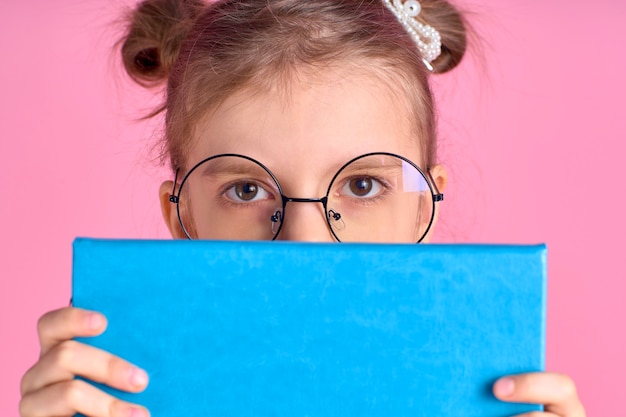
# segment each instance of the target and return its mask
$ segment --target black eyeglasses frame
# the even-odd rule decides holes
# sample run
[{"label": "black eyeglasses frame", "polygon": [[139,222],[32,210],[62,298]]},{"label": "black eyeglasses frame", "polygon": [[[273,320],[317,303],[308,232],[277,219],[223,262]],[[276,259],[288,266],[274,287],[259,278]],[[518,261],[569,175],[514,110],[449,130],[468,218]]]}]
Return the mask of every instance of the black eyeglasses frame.
[{"label": "black eyeglasses frame", "polygon": [[426,181],[432,196],[432,214],[428,226],[421,237],[416,243],[420,243],[428,233],[432,226],[435,217],[436,203],[444,200],[444,196],[439,190],[430,172],[430,168],[427,168],[426,173],[416,164],[407,158],[390,152],[370,152],[353,158],[344,164],[336,173],[333,177],[330,182],[325,196],[318,198],[305,198],[289,197],[283,194],[282,188],[277,178],[265,165],[251,157],[244,155],[232,153],[227,153],[215,155],[206,158],[195,164],[187,173],[181,182],[176,193],[176,187],[180,168],[176,168],[173,188],[169,198],[170,202],[176,204],[178,220],[181,227],[184,233],[188,239],[192,239],[185,226],[182,219],[179,207],[180,195],[185,183],[189,177],[198,167],[211,160],[223,157],[235,157],[244,159],[256,164],[262,168],[272,179],[276,185],[282,201],[282,212],[278,211],[272,215],[271,221],[276,222],[280,221],[279,227],[275,232],[272,241],[277,239],[284,223],[282,221],[285,217],[286,207],[288,202],[301,203],[321,203],[326,214],[326,222],[334,238],[339,242],[341,241],[335,232],[331,223],[331,219],[340,220],[340,213],[331,213],[327,206],[328,197],[335,181],[344,169],[357,160],[367,157],[380,155],[394,157],[400,159],[409,164],[419,172]]}]

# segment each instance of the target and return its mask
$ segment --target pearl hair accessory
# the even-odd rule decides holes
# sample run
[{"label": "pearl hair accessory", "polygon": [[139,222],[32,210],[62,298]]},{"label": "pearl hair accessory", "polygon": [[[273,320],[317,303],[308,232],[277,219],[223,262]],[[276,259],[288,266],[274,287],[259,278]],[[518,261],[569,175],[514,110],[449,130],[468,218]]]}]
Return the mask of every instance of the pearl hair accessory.
[{"label": "pearl hair accessory", "polygon": [[421,4],[416,0],[382,0],[388,9],[394,13],[394,14],[409,33],[417,45],[419,50],[422,55],[424,63],[429,70],[433,71],[434,69],[431,63],[441,54],[441,35],[437,30],[430,26],[420,22],[416,19],[421,11]]}]

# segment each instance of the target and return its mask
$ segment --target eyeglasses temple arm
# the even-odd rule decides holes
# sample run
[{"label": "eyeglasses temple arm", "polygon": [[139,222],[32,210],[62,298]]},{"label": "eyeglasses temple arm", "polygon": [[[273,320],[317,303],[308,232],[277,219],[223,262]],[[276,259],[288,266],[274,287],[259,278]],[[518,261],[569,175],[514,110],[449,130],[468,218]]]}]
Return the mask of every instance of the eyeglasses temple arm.
[{"label": "eyeglasses temple arm", "polygon": [[430,168],[428,166],[427,170],[428,178],[430,181],[435,191],[435,193],[433,196],[435,202],[443,201],[444,199],[444,194],[440,193],[440,192],[434,179],[431,174]]},{"label": "eyeglasses temple arm", "polygon": [[175,178],[174,180],[172,192],[169,197],[169,201],[173,203],[178,203],[178,198],[175,194],[176,187],[179,170],[178,167],[175,172]]}]

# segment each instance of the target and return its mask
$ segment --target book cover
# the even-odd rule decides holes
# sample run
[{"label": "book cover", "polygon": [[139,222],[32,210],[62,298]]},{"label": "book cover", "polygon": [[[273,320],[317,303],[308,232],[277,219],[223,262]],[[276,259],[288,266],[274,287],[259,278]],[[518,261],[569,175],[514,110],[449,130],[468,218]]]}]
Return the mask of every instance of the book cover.
[{"label": "book cover", "polygon": [[73,305],[102,312],[110,323],[104,335],[80,340],[126,358],[149,372],[150,384],[142,394],[132,394],[101,387],[116,396],[148,407],[154,417],[207,416],[372,417],[377,416],[504,417],[541,408],[535,405],[502,403],[491,394],[491,385],[501,375],[544,370],[546,283],[546,246],[331,244],[285,242],[148,241],[77,239],[74,244]]}]

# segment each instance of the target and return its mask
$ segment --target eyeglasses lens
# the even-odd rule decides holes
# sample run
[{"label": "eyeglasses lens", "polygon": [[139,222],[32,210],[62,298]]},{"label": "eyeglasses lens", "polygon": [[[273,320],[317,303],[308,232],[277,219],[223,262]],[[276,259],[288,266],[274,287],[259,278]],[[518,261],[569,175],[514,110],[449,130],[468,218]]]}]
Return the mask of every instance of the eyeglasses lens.
[{"label": "eyeglasses lens", "polygon": [[384,154],[376,154],[358,158],[344,167],[337,175],[330,186],[328,196],[328,210],[330,214],[328,221],[335,236],[342,242],[416,242],[422,239],[430,225],[434,209],[433,196],[428,182],[421,172],[410,163],[401,158]]},{"label": "eyeglasses lens", "polygon": [[243,157],[233,156],[220,156],[208,160],[197,166],[188,174],[181,186],[178,208],[181,224],[190,238],[244,240],[270,240],[274,238],[271,219],[275,212],[282,210],[282,201],[278,186],[269,173],[259,164]]}]

